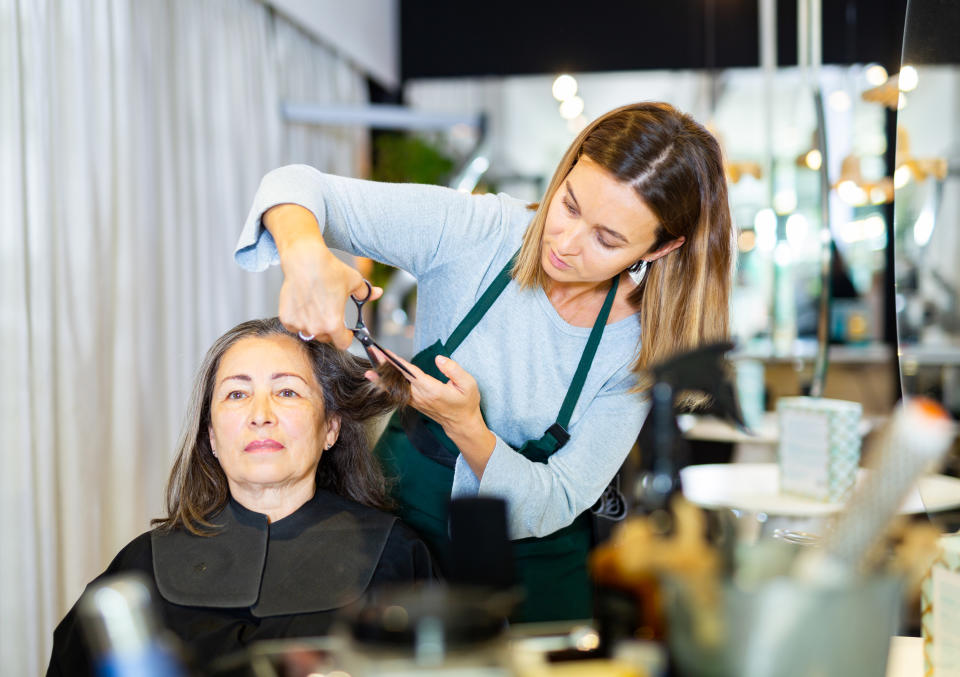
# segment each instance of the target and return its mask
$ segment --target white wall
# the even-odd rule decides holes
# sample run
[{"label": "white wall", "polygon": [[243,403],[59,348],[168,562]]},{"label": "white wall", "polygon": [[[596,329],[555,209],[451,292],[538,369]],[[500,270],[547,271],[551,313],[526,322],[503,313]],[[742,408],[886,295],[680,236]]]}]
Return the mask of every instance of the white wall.
[{"label": "white wall", "polygon": [[279,0],[262,0],[298,24],[306,31],[350,61],[386,88],[396,88],[400,83],[399,44],[399,0]]}]

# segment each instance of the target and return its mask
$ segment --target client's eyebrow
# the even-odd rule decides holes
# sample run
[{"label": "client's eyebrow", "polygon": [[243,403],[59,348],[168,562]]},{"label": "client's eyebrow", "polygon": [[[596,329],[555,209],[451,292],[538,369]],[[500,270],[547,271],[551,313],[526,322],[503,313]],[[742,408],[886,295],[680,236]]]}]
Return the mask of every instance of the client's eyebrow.
[{"label": "client's eyebrow", "polygon": [[294,377],[299,379],[305,383],[308,381],[298,374],[290,372],[280,372],[272,374],[272,379],[274,380],[285,377]]},{"label": "client's eyebrow", "polygon": [[[271,379],[275,380],[286,377],[294,377],[299,379],[305,383],[308,383],[303,377],[295,373],[289,372],[280,372],[272,374]],[[238,374],[225,377],[221,380],[221,383],[232,379],[242,381],[251,382],[252,378],[248,375],[244,374]]]}]

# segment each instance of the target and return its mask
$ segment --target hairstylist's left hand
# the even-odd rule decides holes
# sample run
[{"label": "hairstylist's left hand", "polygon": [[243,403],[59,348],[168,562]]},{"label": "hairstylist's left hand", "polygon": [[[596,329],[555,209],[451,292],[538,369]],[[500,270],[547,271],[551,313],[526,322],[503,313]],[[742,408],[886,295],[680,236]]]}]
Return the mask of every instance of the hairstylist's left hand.
[{"label": "hairstylist's left hand", "polygon": [[[480,395],[477,383],[473,376],[452,359],[441,356],[436,357],[436,366],[449,380],[444,383],[427,374],[414,365],[391,353],[414,374],[414,378],[407,377],[411,387],[410,405],[441,425],[445,432],[458,447],[479,479],[496,444],[496,436],[487,428],[480,409]],[[367,371],[367,378],[374,381],[379,377],[374,371]]]}]

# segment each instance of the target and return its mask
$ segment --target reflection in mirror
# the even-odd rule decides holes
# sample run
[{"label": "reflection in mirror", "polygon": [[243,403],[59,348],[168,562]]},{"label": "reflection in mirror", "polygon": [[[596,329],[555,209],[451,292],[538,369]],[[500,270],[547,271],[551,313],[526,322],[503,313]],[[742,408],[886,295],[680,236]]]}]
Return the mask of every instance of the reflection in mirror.
[{"label": "reflection in mirror", "polygon": [[[895,100],[888,91],[885,98],[898,107],[895,217],[896,295],[902,388],[905,395],[927,395],[941,402],[956,419],[960,413],[960,227],[960,49],[960,41],[956,40],[960,6],[928,0],[913,0],[909,3],[905,28],[902,67],[893,82],[897,89]],[[960,488],[942,482],[920,487],[921,498],[932,520],[944,531],[956,531],[960,525]],[[960,469],[956,447],[943,472],[956,476]]]}]

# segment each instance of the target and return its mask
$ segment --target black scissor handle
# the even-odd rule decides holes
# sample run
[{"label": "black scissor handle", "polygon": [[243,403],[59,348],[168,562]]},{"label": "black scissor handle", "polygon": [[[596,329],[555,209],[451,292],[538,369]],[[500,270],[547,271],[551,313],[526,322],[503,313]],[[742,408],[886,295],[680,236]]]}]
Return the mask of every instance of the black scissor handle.
[{"label": "black scissor handle", "polygon": [[367,288],[367,293],[363,299],[359,299],[355,296],[351,294],[351,298],[359,309],[365,303],[369,300],[372,293],[372,286],[370,282],[365,279],[363,281]]},{"label": "black scissor handle", "polygon": [[362,310],[363,305],[369,300],[372,293],[372,285],[365,278],[363,281],[367,288],[367,295],[362,299],[357,299],[354,295],[350,294],[350,298],[354,303],[357,310],[357,318],[356,325],[354,330],[355,332],[360,329],[365,329],[365,325],[363,321]]}]

